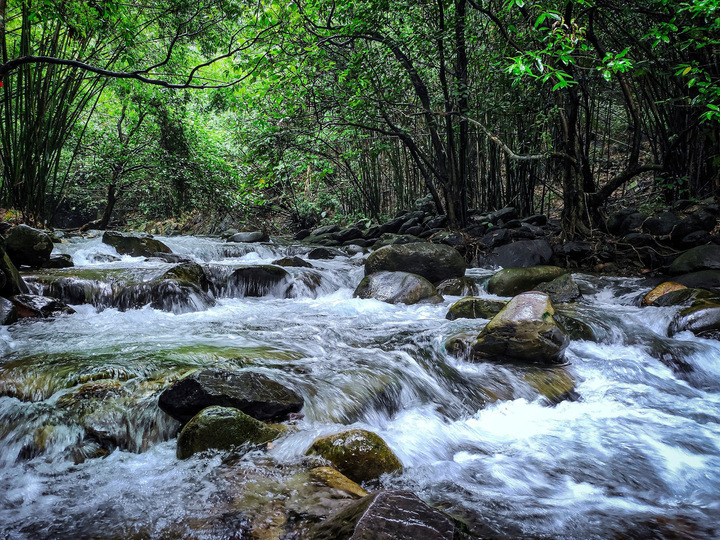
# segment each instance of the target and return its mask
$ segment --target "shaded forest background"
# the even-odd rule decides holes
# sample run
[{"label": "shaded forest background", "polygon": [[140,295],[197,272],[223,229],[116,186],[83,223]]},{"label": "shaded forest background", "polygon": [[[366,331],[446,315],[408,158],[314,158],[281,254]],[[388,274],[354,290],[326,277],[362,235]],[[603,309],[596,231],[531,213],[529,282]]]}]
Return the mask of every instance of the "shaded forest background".
[{"label": "shaded forest background", "polygon": [[71,227],[90,222],[103,229],[115,218],[134,224],[149,219],[236,216],[238,220],[262,220],[275,229],[310,227],[325,221],[351,222],[364,217],[382,220],[427,194],[455,228],[465,225],[472,209],[491,210],[514,205],[522,214],[553,213],[560,217],[567,238],[586,236],[602,225],[608,208],[630,193],[651,211],[681,199],[702,199],[720,194],[720,7],[717,0],[616,2],[608,0],[371,0],[347,2],[316,0],[239,2],[230,0],[159,1],[1,0],[0,93],[1,217],[44,226]]}]

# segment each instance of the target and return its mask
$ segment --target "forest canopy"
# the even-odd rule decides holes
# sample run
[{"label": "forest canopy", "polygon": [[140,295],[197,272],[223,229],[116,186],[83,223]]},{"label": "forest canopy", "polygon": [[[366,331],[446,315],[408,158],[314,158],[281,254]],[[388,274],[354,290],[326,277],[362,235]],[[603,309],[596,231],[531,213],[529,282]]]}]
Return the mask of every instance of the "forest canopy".
[{"label": "forest canopy", "polygon": [[717,0],[641,0],[632,3],[601,0],[396,0],[340,2],[316,0],[238,2],[231,0],[160,1],[0,0],[2,36],[0,151],[3,166],[0,205],[31,223],[52,225],[72,208],[104,229],[113,211],[155,218],[184,215],[194,211],[244,214],[265,209],[301,227],[317,223],[323,213],[342,219],[387,217],[426,194],[455,227],[465,225],[471,209],[493,210],[512,204],[523,213],[559,211],[568,237],[589,234],[619,190],[641,183],[649,195],[647,203],[660,206],[681,198],[700,199],[719,194],[720,172],[720,10]]}]

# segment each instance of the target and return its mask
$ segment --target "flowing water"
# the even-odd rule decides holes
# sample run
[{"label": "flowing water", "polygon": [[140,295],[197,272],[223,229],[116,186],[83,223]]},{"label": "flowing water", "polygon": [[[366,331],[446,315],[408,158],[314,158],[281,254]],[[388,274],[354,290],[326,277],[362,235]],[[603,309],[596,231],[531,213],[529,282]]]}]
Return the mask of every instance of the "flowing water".
[{"label": "flowing water", "polygon": [[[307,490],[306,451],[315,437],[357,427],[379,433],[405,466],[401,474],[386,476],[367,488],[405,488],[462,520],[476,533],[523,538],[715,538],[720,534],[720,343],[683,333],[668,339],[665,332],[677,308],[637,308],[635,299],[646,290],[638,279],[575,276],[585,294],[573,314],[593,330],[594,339],[572,341],[567,352],[567,365],[547,371],[526,366],[470,362],[447,355],[443,344],[452,335],[478,332],[486,320],[445,320],[446,309],[459,297],[447,297],[443,304],[406,306],[356,299],[351,294],[363,275],[361,254],[312,262],[316,269],[288,268],[291,275],[283,290],[268,290],[264,297],[246,297],[236,290],[216,291],[215,304],[184,303],[164,312],[148,306],[121,311],[98,302],[75,306],[77,313],[46,321],[22,322],[0,330],[0,535],[9,538],[241,537],[261,522],[267,534],[290,527],[278,516],[311,515],[324,503]],[[158,395],[168,384],[190,370],[209,366],[259,371],[298,391],[305,398],[304,419],[268,450],[235,456],[219,453],[201,454],[180,462],[175,456],[175,438],[179,424],[156,408]],[[173,266],[167,262],[128,257],[102,263],[115,251],[97,238],[72,240],[55,248],[72,256],[77,267],[64,272],[94,275],[93,295],[99,299],[117,283],[149,280]],[[291,255],[306,256],[308,247],[282,243],[230,245],[211,238],[162,237],[173,251],[201,263],[212,276]],[[493,272],[474,268],[468,272],[480,285]]]}]

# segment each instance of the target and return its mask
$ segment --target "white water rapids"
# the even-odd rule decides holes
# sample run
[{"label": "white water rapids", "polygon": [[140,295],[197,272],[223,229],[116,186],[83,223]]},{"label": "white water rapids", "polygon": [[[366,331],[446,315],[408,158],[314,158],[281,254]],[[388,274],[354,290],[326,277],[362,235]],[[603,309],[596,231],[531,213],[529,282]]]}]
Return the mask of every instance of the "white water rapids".
[{"label": "white water rapids", "polygon": [[[462,361],[447,354],[443,343],[458,332],[478,332],[487,320],[446,320],[447,309],[459,297],[447,297],[443,304],[404,306],[351,297],[363,274],[361,255],[312,262],[323,279],[315,292],[302,289],[297,298],[218,298],[214,308],[188,313],[163,312],[146,307],[123,312],[80,304],[75,314],[48,321],[22,322],[0,330],[0,538],[230,537],[278,504],[293,504],[293,475],[315,437],[357,427],[377,432],[398,455],[405,469],[368,487],[402,487],[465,521],[474,532],[513,538],[720,538],[720,343],[683,333],[671,339],[664,336],[676,308],[638,308],[633,301],[647,290],[638,279],[575,276],[585,296],[576,308],[577,317],[594,329],[596,340],[570,342],[565,370],[575,381],[576,399],[550,403],[527,382],[534,374],[523,367]],[[303,394],[305,419],[264,453],[254,452],[232,463],[220,452],[179,461],[175,455],[176,422],[157,409],[157,396],[169,379],[192,368],[212,366],[259,371]],[[235,245],[204,238],[161,238],[173,251],[205,265],[228,267],[266,263],[289,254],[304,257],[310,248],[289,244]],[[97,238],[73,240],[55,249],[72,255],[77,269],[117,269],[137,276],[172,267],[169,263],[126,256],[115,262],[97,263],[96,254],[118,255]],[[72,391],[87,381],[105,381],[112,390],[95,411],[82,409]],[[116,447],[97,458],[86,431],[123,433]],[[481,283],[492,271],[474,268],[467,272]]]}]

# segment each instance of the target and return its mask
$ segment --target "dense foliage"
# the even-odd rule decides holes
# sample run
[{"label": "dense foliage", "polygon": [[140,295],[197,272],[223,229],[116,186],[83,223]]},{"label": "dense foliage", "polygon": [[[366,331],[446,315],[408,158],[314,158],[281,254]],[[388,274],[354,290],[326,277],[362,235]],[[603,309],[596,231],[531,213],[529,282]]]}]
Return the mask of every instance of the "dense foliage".
[{"label": "dense foliage", "polygon": [[428,193],[455,226],[464,225],[470,208],[490,209],[512,204],[526,213],[560,207],[567,235],[587,234],[601,220],[603,209],[617,190],[640,179],[649,186],[655,203],[716,195],[720,184],[720,55],[720,11],[717,0],[640,0],[631,4],[604,0],[370,0],[340,3],[330,0],[261,1],[250,5],[232,0],[125,2],[0,0],[3,29],[2,54],[2,206],[20,211],[27,220],[46,221],[63,205],[94,207],[107,197],[98,225],[106,227],[114,204],[158,218],[200,209],[242,212],[264,206],[283,212],[301,226],[313,225],[325,212],[380,218]]}]

